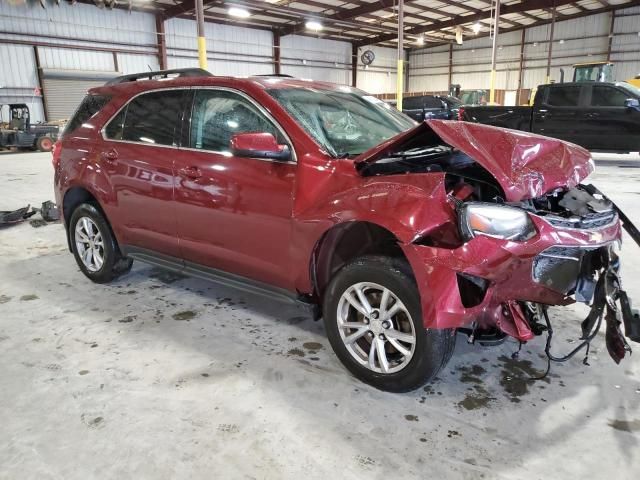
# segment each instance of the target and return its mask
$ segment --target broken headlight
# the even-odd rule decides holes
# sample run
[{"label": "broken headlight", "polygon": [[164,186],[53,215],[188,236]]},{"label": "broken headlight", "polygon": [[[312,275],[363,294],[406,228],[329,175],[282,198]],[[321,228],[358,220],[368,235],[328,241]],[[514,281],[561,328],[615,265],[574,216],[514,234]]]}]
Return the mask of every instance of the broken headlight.
[{"label": "broken headlight", "polygon": [[459,221],[460,229],[463,239],[467,241],[479,235],[483,235],[506,240],[525,241],[535,236],[536,230],[527,212],[519,208],[502,205],[474,202],[470,202],[462,205],[459,209]]}]

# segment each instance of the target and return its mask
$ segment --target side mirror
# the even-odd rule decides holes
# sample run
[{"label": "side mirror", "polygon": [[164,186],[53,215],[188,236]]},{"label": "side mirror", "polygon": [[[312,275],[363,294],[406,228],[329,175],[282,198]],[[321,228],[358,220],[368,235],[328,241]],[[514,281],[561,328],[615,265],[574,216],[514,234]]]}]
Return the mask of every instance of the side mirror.
[{"label": "side mirror", "polygon": [[291,152],[288,145],[279,145],[274,136],[270,133],[253,132],[243,133],[234,134],[230,141],[230,149],[233,156],[268,159],[285,162],[291,160]]},{"label": "side mirror", "polygon": [[640,100],[633,98],[629,98],[625,100],[625,107],[634,109],[639,110],[640,110]]}]

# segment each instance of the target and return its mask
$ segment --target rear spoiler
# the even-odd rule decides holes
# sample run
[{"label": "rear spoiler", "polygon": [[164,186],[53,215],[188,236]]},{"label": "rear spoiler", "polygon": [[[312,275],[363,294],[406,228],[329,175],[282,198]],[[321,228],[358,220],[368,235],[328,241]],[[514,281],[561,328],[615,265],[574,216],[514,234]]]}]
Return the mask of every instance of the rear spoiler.
[{"label": "rear spoiler", "polygon": [[171,76],[180,77],[211,77],[215,76],[206,70],[199,68],[181,68],[179,69],[174,69],[155,71],[144,72],[119,76],[106,82],[105,85],[113,85],[141,80],[154,80],[167,79]]}]

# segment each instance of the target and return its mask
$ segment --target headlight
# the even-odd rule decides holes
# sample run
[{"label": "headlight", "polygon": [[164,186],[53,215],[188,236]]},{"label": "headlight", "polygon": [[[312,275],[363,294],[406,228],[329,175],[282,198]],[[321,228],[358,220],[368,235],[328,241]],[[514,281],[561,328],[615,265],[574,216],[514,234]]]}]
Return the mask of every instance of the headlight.
[{"label": "headlight", "polygon": [[469,202],[462,205],[459,209],[459,216],[460,230],[464,240],[469,240],[478,235],[483,235],[508,240],[525,241],[535,236],[536,232],[535,228],[527,213],[523,209],[501,205]]}]

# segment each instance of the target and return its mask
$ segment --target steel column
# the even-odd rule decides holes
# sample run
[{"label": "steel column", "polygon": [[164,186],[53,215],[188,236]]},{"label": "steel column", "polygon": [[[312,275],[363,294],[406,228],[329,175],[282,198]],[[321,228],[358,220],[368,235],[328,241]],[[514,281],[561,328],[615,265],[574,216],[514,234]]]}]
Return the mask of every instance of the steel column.
[{"label": "steel column", "polygon": [[556,16],[556,11],[555,0],[554,2],[552,12],[552,18],[550,32],[550,37],[548,47],[548,53],[546,75],[546,84],[550,83],[551,79],[550,73],[551,69],[551,65],[552,53],[554,37],[554,32]]},{"label": "steel column", "polygon": [[495,15],[494,27],[493,32],[492,55],[491,69],[490,78],[490,96],[489,103],[491,104],[495,103],[495,88],[496,66],[497,44],[497,40],[499,32],[500,4],[500,0],[496,0]]},{"label": "steel column", "polygon": [[404,60],[403,35],[404,31],[403,19],[404,13],[404,0],[398,0],[398,39],[397,62],[396,100],[396,108],[400,111],[402,111],[403,88],[404,72],[403,74]]},{"label": "steel column", "polygon": [[164,19],[161,15],[157,14],[155,17],[156,25],[156,31],[157,45],[158,57],[159,65],[161,70],[167,69],[167,54],[165,32],[164,23]]},{"label": "steel column", "polygon": [[204,69],[208,69],[207,60],[206,43],[204,21],[204,15],[203,0],[195,0],[196,12],[197,28],[197,32],[198,40],[197,38],[198,52],[199,64],[200,68]]}]

